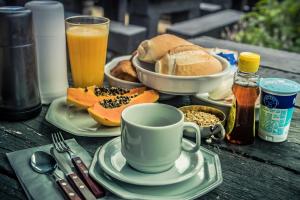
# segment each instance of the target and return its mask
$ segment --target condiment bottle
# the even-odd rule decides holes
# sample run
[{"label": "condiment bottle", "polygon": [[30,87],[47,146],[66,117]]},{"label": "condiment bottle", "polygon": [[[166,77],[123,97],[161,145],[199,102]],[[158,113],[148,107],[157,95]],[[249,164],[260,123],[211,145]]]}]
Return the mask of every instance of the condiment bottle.
[{"label": "condiment bottle", "polygon": [[254,53],[248,52],[242,52],[239,57],[238,65],[238,69],[234,76],[234,81],[232,89],[234,96],[233,102],[228,119],[226,130],[226,138],[230,143],[239,144],[253,144],[255,137],[255,103],[258,97],[260,92],[258,84],[259,80],[259,76],[255,73],[258,71],[260,62],[260,55]]}]

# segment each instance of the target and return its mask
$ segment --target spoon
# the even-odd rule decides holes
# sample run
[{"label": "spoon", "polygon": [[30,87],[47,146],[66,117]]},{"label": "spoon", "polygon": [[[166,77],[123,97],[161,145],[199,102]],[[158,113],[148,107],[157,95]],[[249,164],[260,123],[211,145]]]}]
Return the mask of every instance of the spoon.
[{"label": "spoon", "polygon": [[33,169],[35,171],[42,174],[51,174],[55,171],[57,167],[57,163],[55,159],[49,154],[45,152],[41,151],[36,151],[38,152],[33,153],[31,157],[31,166]]},{"label": "spoon", "polygon": [[72,200],[81,200],[81,198],[77,195],[73,189],[65,179],[59,177],[55,172],[57,169],[57,163],[53,156],[45,152],[41,151],[37,151],[32,154],[30,161],[30,164],[33,170],[38,173],[50,175],[54,177],[55,181],[60,187],[63,191],[67,198],[67,199]]}]

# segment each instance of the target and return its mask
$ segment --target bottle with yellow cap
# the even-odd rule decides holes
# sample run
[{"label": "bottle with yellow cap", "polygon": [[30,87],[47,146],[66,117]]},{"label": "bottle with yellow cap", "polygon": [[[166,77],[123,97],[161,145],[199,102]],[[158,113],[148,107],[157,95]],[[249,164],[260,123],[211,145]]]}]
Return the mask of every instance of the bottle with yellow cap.
[{"label": "bottle with yellow cap", "polygon": [[227,123],[226,132],[226,138],[230,143],[239,144],[253,144],[255,137],[255,103],[258,97],[260,92],[258,84],[259,80],[259,77],[257,73],[260,63],[260,55],[254,53],[248,52],[242,52],[239,56],[238,65],[238,69],[234,76],[234,83],[232,89],[234,95],[233,104],[230,111]]}]

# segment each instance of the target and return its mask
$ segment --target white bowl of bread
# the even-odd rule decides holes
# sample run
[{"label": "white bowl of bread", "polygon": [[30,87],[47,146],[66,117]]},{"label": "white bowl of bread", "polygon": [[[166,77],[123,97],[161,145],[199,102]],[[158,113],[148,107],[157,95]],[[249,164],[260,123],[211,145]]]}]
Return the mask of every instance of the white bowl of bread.
[{"label": "white bowl of bread", "polygon": [[129,89],[143,86],[143,84],[137,79],[137,75],[134,68],[132,65],[131,61],[132,55],[128,55],[124,56],[121,56],[113,59],[108,63],[106,64],[105,69],[105,75],[108,81],[110,86],[116,87],[125,88]]},{"label": "white bowl of bread", "polygon": [[[127,55],[123,56],[117,57],[113,59],[108,63],[105,66],[105,70],[104,72],[110,86],[130,89],[145,86],[138,80],[137,75],[135,69],[136,68],[132,66],[132,55]],[[160,93],[159,97],[160,96],[159,100],[168,100],[174,97],[173,95],[164,94]]]},{"label": "white bowl of bread", "polygon": [[155,89],[163,93],[177,95],[189,95],[209,92],[217,88],[224,78],[230,71],[230,66],[227,60],[217,55],[211,54],[205,49],[173,35],[168,34],[164,34],[142,42],[137,49],[137,54],[133,57],[132,62],[136,69],[138,79],[145,85]]}]

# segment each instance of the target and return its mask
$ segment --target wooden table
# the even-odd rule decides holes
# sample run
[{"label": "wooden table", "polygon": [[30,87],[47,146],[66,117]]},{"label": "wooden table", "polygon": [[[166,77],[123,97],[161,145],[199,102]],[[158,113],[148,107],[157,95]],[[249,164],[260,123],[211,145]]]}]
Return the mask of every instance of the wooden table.
[{"label": "wooden table", "polygon": [[[288,141],[281,143],[270,143],[257,138],[253,145],[243,146],[232,145],[225,142],[218,144],[203,144],[203,146],[215,152],[219,155],[221,162],[224,181],[220,186],[211,192],[203,196],[201,199],[267,199],[300,199],[300,104],[298,99],[289,133]],[[39,116],[33,119],[27,121],[15,123],[0,121],[0,199],[6,200],[27,199],[14,173],[7,160],[5,153],[18,150],[51,143],[50,133],[60,130],[45,121],[44,117],[49,106],[43,106],[43,110]],[[262,66],[260,72],[264,77],[284,77],[300,82],[300,54],[290,53],[230,42],[205,37],[194,39],[194,42],[200,44],[210,47],[227,48],[242,51],[253,51],[262,54]],[[98,138],[94,139],[74,136],[70,134],[64,133],[65,138],[74,138],[92,155],[98,146],[112,138]],[[192,103],[187,95],[182,97],[177,97],[167,102],[164,102],[178,107]]]}]

